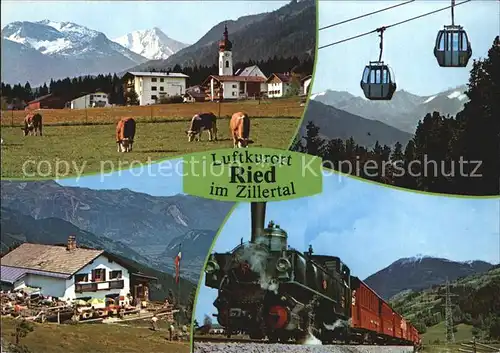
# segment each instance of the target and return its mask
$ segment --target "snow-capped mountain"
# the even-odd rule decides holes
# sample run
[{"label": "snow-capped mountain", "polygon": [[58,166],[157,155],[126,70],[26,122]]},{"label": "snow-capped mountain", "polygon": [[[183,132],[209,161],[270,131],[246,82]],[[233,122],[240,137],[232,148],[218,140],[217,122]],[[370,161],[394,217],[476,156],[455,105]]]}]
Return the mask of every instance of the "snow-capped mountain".
[{"label": "snow-capped mountain", "polygon": [[162,60],[166,59],[171,55],[188,46],[187,44],[177,41],[169,37],[157,27],[152,28],[154,29],[135,31],[115,39],[113,41],[130,50],[135,53],[152,60]]},{"label": "snow-capped mountain", "polygon": [[[36,22],[14,22],[7,25],[2,29],[2,44],[6,44],[7,50],[2,50],[2,81],[12,83],[29,81],[33,85],[37,85],[53,78],[57,79],[62,77],[117,72],[147,61],[146,58],[108,39],[105,34],[71,22],[56,22],[47,20]],[[37,65],[40,59],[40,53],[44,58],[42,66]]]},{"label": "snow-capped mountain", "polygon": [[397,91],[391,101],[370,101],[362,97],[355,96],[347,92],[332,91],[328,90],[327,91],[314,94],[311,98],[317,101],[365,118],[379,121],[397,128],[403,131],[414,133],[419,120],[423,119],[426,114],[437,111],[443,115],[455,115],[462,110],[469,97],[465,96],[466,85],[444,91],[432,96],[421,96],[415,95],[403,90]]}]

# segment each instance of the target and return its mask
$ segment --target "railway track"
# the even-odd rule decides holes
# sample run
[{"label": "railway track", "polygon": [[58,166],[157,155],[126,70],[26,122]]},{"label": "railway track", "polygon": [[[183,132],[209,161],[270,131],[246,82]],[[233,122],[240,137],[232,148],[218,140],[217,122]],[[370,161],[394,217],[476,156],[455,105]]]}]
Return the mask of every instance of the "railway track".
[{"label": "railway track", "polygon": [[[302,343],[293,341],[283,342],[273,342],[266,339],[254,339],[242,337],[232,338],[234,337],[229,338],[222,336],[199,336],[195,335],[193,338],[193,342],[197,343],[198,342],[228,343],[249,343],[272,344],[277,344],[277,343],[285,345],[309,345],[306,343]],[[346,343],[336,342],[337,343],[325,344],[317,344],[324,346],[357,346],[354,344],[350,344]],[[359,346],[378,347],[387,347],[382,345],[361,345]],[[410,347],[408,346],[401,346],[404,347]],[[388,346],[391,347],[396,347],[394,346]]]},{"label": "railway track", "polygon": [[270,341],[262,339],[263,340],[259,339],[243,338],[244,337],[238,338],[229,338],[221,336],[196,336],[196,334],[193,338],[193,342],[199,342],[230,343],[234,342],[235,343],[271,343]]}]

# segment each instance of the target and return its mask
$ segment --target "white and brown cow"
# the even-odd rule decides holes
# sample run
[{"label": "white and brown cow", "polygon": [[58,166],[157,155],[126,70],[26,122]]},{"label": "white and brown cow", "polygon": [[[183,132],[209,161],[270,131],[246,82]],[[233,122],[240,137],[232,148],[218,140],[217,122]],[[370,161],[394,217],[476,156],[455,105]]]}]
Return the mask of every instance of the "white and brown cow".
[{"label": "white and brown cow", "polygon": [[24,119],[24,127],[21,128],[23,131],[24,136],[31,135],[38,135],[42,136],[42,114],[38,113],[29,112]]},{"label": "white and brown cow", "polygon": [[244,148],[248,147],[248,145],[254,142],[249,138],[250,132],[250,119],[246,113],[241,112],[237,112],[232,115],[230,122],[230,133],[233,139],[233,148]]},{"label": "white and brown cow", "polygon": [[128,118],[123,118],[117,123],[116,130],[116,138],[117,148],[118,152],[128,152],[132,151],[136,129],[136,124],[134,119],[127,117]]},{"label": "white and brown cow", "polygon": [[201,135],[204,130],[208,130],[209,141],[217,141],[217,118],[214,113],[202,113],[194,115],[191,121],[189,130],[185,131],[188,137],[188,141],[191,142],[194,140],[201,141]]}]

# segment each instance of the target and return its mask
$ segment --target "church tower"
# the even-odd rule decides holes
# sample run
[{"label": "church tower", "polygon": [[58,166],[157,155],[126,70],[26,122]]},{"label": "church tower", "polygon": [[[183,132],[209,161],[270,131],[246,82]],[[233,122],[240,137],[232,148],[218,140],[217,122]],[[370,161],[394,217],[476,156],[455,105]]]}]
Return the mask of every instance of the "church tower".
[{"label": "church tower", "polygon": [[233,72],[232,47],[232,43],[229,41],[228,36],[227,26],[225,26],[225,30],[223,35],[223,39],[219,43],[219,76],[233,76]]}]

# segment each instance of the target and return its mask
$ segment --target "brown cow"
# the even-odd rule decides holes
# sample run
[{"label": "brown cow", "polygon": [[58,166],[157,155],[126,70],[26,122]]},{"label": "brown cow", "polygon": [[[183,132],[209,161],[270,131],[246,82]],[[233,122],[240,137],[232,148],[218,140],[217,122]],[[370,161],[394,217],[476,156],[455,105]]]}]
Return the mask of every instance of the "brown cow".
[{"label": "brown cow", "polygon": [[191,121],[189,130],[185,131],[188,136],[188,143],[194,140],[201,141],[201,134],[204,130],[208,130],[209,141],[217,141],[217,118],[214,113],[202,113],[194,115]]},{"label": "brown cow", "polygon": [[128,152],[132,151],[136,129],[136,124],[134,118],[123,118],[117,123],[116,130],[116,134],[117,152]]},{"label": "brown cow", "polygon": [[246,113],[241,112],[237,112],[232,115],[230,122],[230,133],[233,139],[233,148],[244,148],[248,147],[248,145],[253,143],[253,141],[249,139],[250,129],[250,119]]},{"label": "brown cow", "polygon": [[30,112],[24,119],[24,127],[20,129],[22,129],[23,130],[24,136],[31,135],[38,135],[42,136],[42,115],[39,113],[34,113]]}]

